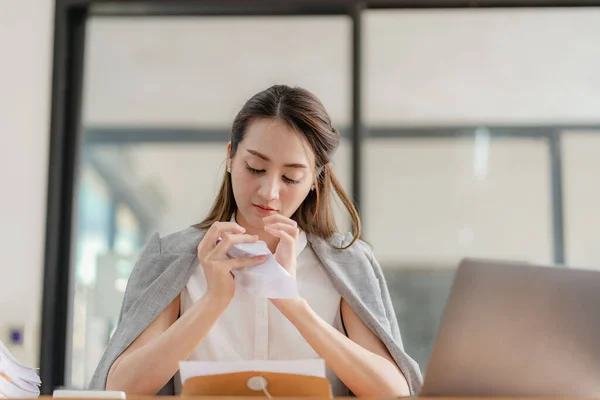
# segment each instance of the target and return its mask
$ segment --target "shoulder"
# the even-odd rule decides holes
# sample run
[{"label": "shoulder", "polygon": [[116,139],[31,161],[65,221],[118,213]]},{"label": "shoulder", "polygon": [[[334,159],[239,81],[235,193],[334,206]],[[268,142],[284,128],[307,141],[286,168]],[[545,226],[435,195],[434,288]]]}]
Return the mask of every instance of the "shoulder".
[{"label": "shoulder", "polygon": [[[190,254],[195,254],[198,245],[204,236],[205,232],[194,227],[188,227],[188,228],[159,237],[160,249],[160,253],[167,255]],[[156,236],[159,236],[157,232]]]},{"label": "shoulder", "polygon": [[352,234],[334,235],[327,239],[311,237],[311,245],[334,284],[351,307],[366,307],[363,312],[374,315],[385,327],[387,323],[387,308],[390,304],[387,298],[387,286],[383,272],[372,251],[371,247],[366,241],[359,239],[353,242]]},{"label": "shoulder", "polygon": [[358,239],[353,242],[353,234],[349,232],[345,234],[336,233],[328,238],[323,238],[313,235],[307,237],[314,251],[318,253],[323,262],[334,262],[337,264],[348,265],[357,268],[363,268],[370,265],[377,268],[377,263],[370,245],[362,239]]},{"label": "shoulder", "polygon": [[205,232],[192,227],[160,237],[162,236],[157,232],[152,235],[139,255],[129,278],[130,284],[134,286],[146,287],[150,284],[172,264],[183,256],[195,255],[197,247]]},{"label": "shoulder", "polygon": [[361,239],[357,239],[352,243],[353,237],[351,233],[345,234],[335,234],[327,238],[321,238],[313,235],[307,236],[313,250],[317,255],[323,264],[329,269],[351,277],[378,278],[380,274],[380,269],[369,244]]},{"label": "shoulder", "polygon": [[128,280],[124,306],[125,310],[163,274],[171,265],[187,265],[190,261],[195,259],[195,255],[197,246],[204,234],[204,232],[192,227],[161,237],[159,233],[154,233],[148,241],[145,247],[140,254],[133,268]]}]

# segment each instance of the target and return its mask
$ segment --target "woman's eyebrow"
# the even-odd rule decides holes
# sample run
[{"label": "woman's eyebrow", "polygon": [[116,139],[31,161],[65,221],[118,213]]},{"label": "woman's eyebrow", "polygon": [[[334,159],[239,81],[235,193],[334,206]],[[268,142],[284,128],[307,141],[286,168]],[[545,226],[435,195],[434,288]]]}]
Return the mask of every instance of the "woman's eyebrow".
[{"label": "woman's eyebrow", "polygon": [[[246,151],[253,155],[258,157],[264,160],[265,161],[270,162],[271,160],[265,155],[257,151],[251,149],[247,149]],[[307,168],[309,167],[304,164],[300,163],[291,163],[283,165],[286,167],[295,168]]]}]

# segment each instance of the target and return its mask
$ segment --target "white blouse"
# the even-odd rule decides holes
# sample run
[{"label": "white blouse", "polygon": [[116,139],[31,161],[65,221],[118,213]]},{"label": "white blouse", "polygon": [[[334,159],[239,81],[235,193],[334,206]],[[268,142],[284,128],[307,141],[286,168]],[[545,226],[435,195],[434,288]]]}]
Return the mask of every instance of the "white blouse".
[{"label": "white blouse", "polygon": [[[288,319],[267,299],[255,296],[247,292],[242,287],[237,286],[233,299],[188,360],[217,361],[260,360],[285,360],[319,358],[317,354]],[[344,334],[340,311],[341,296],[330,281],[317,257],[307,242],[306,234],[301,231],[297,243],[297,265],[296,278],[299,294],[321,318]],[[181,315],[191,307],[193,303],[202,297],[206,290],[206,281],[201,265],[191,277],[181,294]],[[331,369],[327,367],[327,377],[331,385],[333,395],[337,397],[350,395],[345,386],[335,375]],[[180,394],[180,381],[178,375],[175,380],[176,394]]]}]

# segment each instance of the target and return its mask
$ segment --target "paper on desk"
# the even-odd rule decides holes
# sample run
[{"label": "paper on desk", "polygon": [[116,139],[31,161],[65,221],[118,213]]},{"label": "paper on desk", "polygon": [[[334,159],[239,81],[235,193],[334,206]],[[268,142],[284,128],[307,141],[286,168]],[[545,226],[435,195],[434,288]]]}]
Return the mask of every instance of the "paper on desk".
[{"label": "paper on desk", "polygon": [[39,387],[41,383],[40,379],[34,369],[23,366],[10,352],[6,346],[0,340],[0,395],[9,398],[37,398],[40,393]]},{"label": "paper on desk", "polygon": [[297,286],[294,277],[287,272],[275,259],[264,241],[258,241],[253,243],[244,243],[233,245],[227,253],[229,257],[233,258],[266,255],[267,259],[264,263],[259,265],[235,269],[232,272],[235,277],[236,285],[255,295],[267,298],[294,298],[298,296]]},{"label": "paper on desk", "polygon": [[287,373],[324,378],[326,377],[326,368],[324,359],[302,359],[300,360],[266,360],[230,361],[221,362],[199,361],[180,361],[179,366],[179,370],[182,386],[187,379],[197,376],[205,376],[249,371],[264,372]]}]

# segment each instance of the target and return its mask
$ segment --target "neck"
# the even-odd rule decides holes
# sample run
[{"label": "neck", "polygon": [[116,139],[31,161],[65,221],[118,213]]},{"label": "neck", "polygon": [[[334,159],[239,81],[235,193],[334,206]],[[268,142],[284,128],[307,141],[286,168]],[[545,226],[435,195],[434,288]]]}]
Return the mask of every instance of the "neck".
[{"label": "neck", "polygon": [[236,214],[236,223],[243,227],[246,231],[246,234],[257,235],[260,240],[265,242],[269,250],[274,254],[277,246],[279,242],[279,238],[276,237],[267,233],[264,229],[255,227],[250,225],[241,214]]}]

